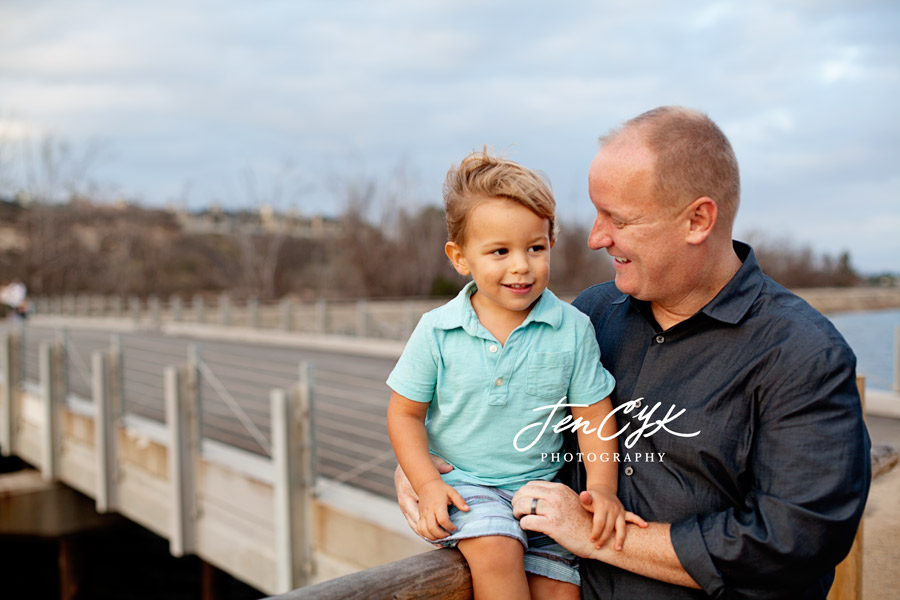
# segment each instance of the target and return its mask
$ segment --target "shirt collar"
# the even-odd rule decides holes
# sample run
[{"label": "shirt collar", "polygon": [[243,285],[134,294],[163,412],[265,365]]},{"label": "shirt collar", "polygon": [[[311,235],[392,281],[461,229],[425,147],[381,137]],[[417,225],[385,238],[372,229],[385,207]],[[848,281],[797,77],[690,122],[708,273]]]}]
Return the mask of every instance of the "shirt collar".
[{"label": "shirt collar", "polygon": [[[458,328],[462,328],[472,336],[483,336],[485,330],[478,319],[470,300],[477,289],[474,281],[470,281],[460,292],[457,296],[446,305],[446,310],[442,311],[439,319],[434,323],[434,327],[447,330]],[[561,303],[549,289],[545,289],[541,296],[522,324],[523,326],[531,322],[545,323],[557,330],[562,323],[562,308]]]},{"label": "shirt collar", "polygon": [[745,316],[761,292],[764,282],[764,276],[751,247],[744,243],[733,240],[733,247],[742,264],[740,268],[728,283],[701,311],[710,317],[725,323],[736,324]]},{"label": "shirt collar", "polygon": [[[699,311],[714,319],[731,324],[736,324],[742,319],[758,296],[763,286],[764,276],[753,251],[751,247],[745,243],[733,240],[733,246],[736,253],[742,262],[742,266],[723,289],[706,305]],[[649,304],[631,298],[627,294],[623,294],[611,303],[616,304],[621,304],[630,299],[638,310],[646,304],[646,308],[649,312]]]}]

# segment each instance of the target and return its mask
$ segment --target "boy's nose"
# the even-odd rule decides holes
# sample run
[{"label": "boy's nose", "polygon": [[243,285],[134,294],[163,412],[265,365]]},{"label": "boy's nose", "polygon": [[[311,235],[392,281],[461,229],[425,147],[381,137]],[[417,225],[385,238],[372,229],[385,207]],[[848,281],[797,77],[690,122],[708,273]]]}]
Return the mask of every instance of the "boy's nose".
[{"label": "boy's nose", "polygon": [[528,261],[526,256],[522,254],[517,253],[513,255],[511,265],[511,271],[517,273],[526,272],[530,269],[530,265]]}]

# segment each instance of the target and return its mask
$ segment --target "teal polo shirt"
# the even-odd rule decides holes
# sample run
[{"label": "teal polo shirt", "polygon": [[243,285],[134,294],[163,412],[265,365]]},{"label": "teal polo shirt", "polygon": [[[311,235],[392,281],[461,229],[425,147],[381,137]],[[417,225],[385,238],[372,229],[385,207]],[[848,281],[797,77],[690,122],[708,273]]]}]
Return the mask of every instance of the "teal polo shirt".
[{"label": "teal polo shirt", "polygon": [[477,289],[472,281],[451,302],[423,315],[386,383],[392,390],[413,401],[430,403],[425,422],[431,452],[455,466],[444,478],[448,482],[462,481],[513,490],[533,479],[551,480],[563,464],[550,456],[561,451],[564,434],[552,431],[570,412],[555,406],[560,403],[592,405],[610,395],[615,381],[602,365],[593,327],[588,317],[546,289],[522,324],[510,334],[504,346],[480,323],[469,298]]}]

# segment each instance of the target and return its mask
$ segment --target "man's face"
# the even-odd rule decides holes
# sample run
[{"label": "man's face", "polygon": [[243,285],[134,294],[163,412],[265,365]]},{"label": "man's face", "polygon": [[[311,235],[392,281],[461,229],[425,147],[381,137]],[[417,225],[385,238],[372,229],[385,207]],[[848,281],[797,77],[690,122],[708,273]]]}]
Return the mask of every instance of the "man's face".
[{"label": "man's face", "polygon": [[684,243],[684,221],[671,211],[662,209],[655,198],[653,190],[655,155],[642,144],[627,140],[614,141],[600,150],[592,162],[589,173],[589,193],[597,214],[587,243],[594,250],[605,248],[612,258],[616,274],[615,283],[619,290],[638,299],[664,304],[683,294],[688,273],[683,259]]}]

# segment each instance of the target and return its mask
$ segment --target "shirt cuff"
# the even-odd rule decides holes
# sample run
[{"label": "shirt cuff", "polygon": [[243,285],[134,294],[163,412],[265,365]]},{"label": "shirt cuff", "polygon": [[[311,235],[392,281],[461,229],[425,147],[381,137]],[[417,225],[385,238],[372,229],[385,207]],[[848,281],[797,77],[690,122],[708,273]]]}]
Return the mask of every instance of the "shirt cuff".
[{"label": "shirt cuff", "polygon": [[692,516],[672,524],[670,530],[670,538],[676,554],[683,568],[708,595],[715,598],[724,591],[724,584],[721,574],[716,567],[711,558],[702,535],[697,517]]}]

